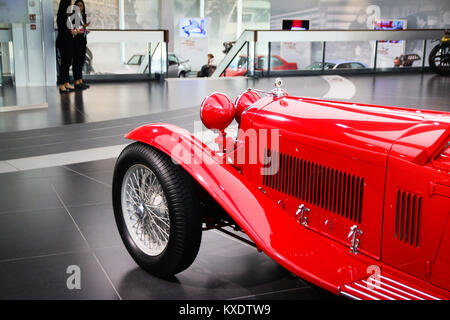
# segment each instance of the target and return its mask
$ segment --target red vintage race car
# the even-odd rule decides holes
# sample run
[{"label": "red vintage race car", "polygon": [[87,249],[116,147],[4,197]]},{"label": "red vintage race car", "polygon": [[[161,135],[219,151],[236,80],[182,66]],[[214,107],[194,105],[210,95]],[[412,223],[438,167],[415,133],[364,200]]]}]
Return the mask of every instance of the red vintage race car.
[{"label": "red vintage race car", "polygon": [[[171,276],[188,268],[197,256],[203,230],[216,229],[230,233],[230,227],[235,229],[234,235],[246,241],[298,276],[336,294],[355,299],[450,299],[450,113],[322,100],[288,96],[279,83],[271,93],[248,89],[233,104],[225,94],[213,93],[202,102],[200,113],[205,126],[218,132],[217,146],[210,148],[184,129],[166,124],[145,125],[129,133],[126,138],[137,141],[125,149],[117,160],[113,184],[114,213],[121,236],[130,254],[141,267],[152,274],[163,277]],[[235,119],[240,124],[236,140],[226,135],[225,130]]]}]

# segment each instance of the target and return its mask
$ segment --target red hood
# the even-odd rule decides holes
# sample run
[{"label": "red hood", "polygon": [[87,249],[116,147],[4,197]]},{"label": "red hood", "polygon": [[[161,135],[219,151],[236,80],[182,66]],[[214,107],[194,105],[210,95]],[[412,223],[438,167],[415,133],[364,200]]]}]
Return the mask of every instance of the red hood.
[{"label": "red hood", "polygon": [[439,146],[447,139],[450,132],[450,114],[446,112],[439,112],[391,107],[387,107],[303,98],[285,97],[275,100],[259,110],[253,120],[252,126],[256,128],[267,128],[280,129],[281,137],[308,144],[323,149],[384,166],[392,148],[397,156],[413,161],[421,155],[427,154]]}]

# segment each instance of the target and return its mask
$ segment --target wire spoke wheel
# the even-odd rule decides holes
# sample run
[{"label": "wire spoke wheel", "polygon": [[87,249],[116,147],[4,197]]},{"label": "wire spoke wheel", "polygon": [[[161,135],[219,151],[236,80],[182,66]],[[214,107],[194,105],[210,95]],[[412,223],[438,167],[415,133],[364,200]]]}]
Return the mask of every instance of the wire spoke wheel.
[{"label": "wire spoke wheel", "polygon": [[138,164],[129,168],[125,175],[122,187],[122,205],[124,218],[128,231],[136,245],[145,253],[151,256],[158,256],[166,247],[169,239],[170,229],[170,220],[167,202],[162,187],[155,175],[148,167]]},{"label": "wire spoke wheel", "polygon": [[429,61],[430,67],[437,73],[442,75],[446,75],[450,74],[450,46],[439,45],[432,49],[432,50],[430,54]]},{"label": "wire spoke wheel", "polygon": [[170,157],[153,147],[137,142],[126,147],[117,160],[114,172],[113,185],[113,204],[115,220],[121,237],[127,250],[139,266],[153,275],[164,277],[172,276],[188,268],[194,260],[199,250],[202,232],[202,218],[194,180],[181,166],[174,164]]}]

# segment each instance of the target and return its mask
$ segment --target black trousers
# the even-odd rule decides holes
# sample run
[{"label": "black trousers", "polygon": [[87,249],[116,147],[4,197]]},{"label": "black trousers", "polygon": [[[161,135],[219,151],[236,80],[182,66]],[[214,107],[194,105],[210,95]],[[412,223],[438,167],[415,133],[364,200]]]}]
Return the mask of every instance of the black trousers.
[{"label": "black trousers", "polygon": [[82,72],[86,57],[87,43],[86,37],[83,35],[77,35],[74,39],[74,53],[73,68],[73,72],[74,80],[82,80],[83,76]]},{"label": "black trousers", "polygon": [[199,73],[199,77],[209,77],[209,67],[207,65],[203,65],[201,68],[201,71]]},{"label": "black trousers", "polygon": [[74,53],[74,39],[71,37],[58,37],[56,41],[56,46],[60,53],[61,61],[60,65],[59,80],[59,84],[69,83],[70,79],[69,74],[70,67],[72,64]]}]

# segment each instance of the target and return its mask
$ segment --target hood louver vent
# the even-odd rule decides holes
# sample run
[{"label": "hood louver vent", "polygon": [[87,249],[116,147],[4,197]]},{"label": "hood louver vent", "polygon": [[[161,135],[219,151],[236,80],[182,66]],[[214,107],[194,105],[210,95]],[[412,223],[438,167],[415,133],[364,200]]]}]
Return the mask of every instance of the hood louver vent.
[{"label": "hood louver vent", "polygon": [[265,186],[317,206],[358,223],[361,223],[361,215],[364,183],[364,179],[358,176],[348,173],[320,164],[268,149],[265,153],[265,162],[263,180]]},{"label": "hood louver vent", "polygon": [[418,247],[419,243],[419,237],[421,213],[422,197],[418,195],[402,190],[398,190],[397,193],[396,218],[395,223],[395,238],[402,242],[411,246]]}]

